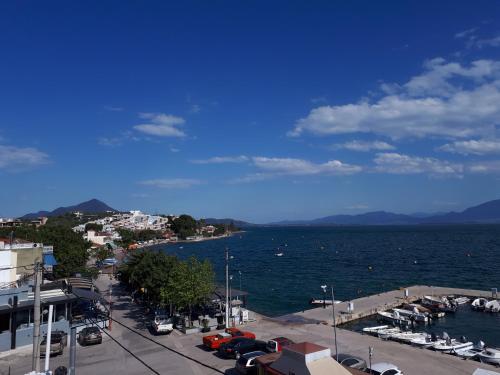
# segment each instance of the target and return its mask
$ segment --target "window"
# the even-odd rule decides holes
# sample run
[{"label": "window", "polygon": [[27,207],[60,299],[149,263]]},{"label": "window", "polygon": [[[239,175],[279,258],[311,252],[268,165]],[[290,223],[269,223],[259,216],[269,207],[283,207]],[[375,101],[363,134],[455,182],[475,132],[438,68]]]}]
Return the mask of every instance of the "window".
[{"label": "window", "polygon": [[10,313],[4,313],[0,314],[0,333],[2,333],[6,331],[9,331],[10,327]]},{"label": "window", "polygon": [[382,374],[385,375],[395,375],[399,374],[399,371],[392,369],[386,371]]},{"label": "window", "polygon": [[66,319],[66,305],[64,304],[57,304],[56,306],[55,304],[54,317],[54,322],[64,320]]},{"label": "window", "polygon": [[17,312],[16,321],[16,329],[20,329],[27,328],[30,326],[30,311],[28,310],[22,310]]}]

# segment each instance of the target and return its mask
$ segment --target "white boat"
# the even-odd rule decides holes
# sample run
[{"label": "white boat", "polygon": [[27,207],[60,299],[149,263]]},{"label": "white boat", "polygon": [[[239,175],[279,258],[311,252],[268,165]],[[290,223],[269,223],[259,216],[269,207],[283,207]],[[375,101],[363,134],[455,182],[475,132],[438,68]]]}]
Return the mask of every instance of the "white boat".
[{"label": "white boat", "polygon": [[400,315],[397,311],[392,312],[394,313],[388,312],[383,312],[383,311],[377,313],[378,318],[382,320],[401,325],[408,325],[411,323],[409,319]]},{"label": "white boat", "polygon": [[454,297],[453,296],[452,301],[459,305],[465,304],[470,302],[470,299],[468,297],[464,297],[465,296],[461,297]]},{"label": "white boat", "polygon": [[478,343],[471,348],[467,349],[458,349],[453,353],[459,357],[466,359],[471,359],[477,357],[480,353],[484,352],[484,348],[485,346],[484,342],[480,341]]},{"label": "white boat", "polygon": [[[332,301],[333,300],[325,299],[327,300],[319,299],[315,299],[313,298],[308,302],[312,305],[332,305]],[[335,304],[339,304],[343,302],[339,300],[335,300],[333,303]]]},{"label": "white boat", "polygon": [[412,340],[425,338],[427,335],[426,333],[418,332],[403,332],[392,335],[390,338],[391,340],[410,344]]},{"label": "white boat", "polygon": [[422,322],[427,323],[428,321],[428,314],[419,312],[417,308],[415,307],[412,311],[404,309],[393,309],[393,311],[399,313],[399,315],[404,317],[409,318],[410,321],[413,320],[417,322]]},{"label": "white boat", "polygon": [[463,349],[471,349],[474,345],[472,342],[468,341],[463,336],[461,340],[451,339],[445,332],[443,335],[444,342],[438,343],[430,347],[437,351],[450,354],[455,352],[456,350]]},{"label": "white boat", "polygon": [[438,337],[434,334],[430,334],[432,335],[427,335],[423,337],[416,338],[410,341],[410,344],[419,347],[428,348],[434,346],[432,345],[440,344],[444,342],[446,342],[447,341]]},{"label": "white boat", "polygon": [[421,305],[430,309],[434,312],[455,312],[457,309],[457,304],[450,302],[447,298],[431,296],[425,295],[421,301]]},{"label": "white boat", "polygon": [[431,313],[431,310],[419,304],[413,303],[403,304],[403,308],[407,310],[412,310],[413,312],[415,308],[418,312],[423,313]]},{"label": "white boat", "polygon": [[380,325],[382,326],[366,327],[362,329],[363,333],[376,334],[378,331],[383,330],[390,328],[390,326],[386,325]]},{"label": "white boat", "polygon": [[473,301],[471,305],[472,309],[477,310],[484,310],[485,306],[488,302],[489,301],[485,298],[481,298],[481,297],[474,300]]},{"label": "white boat", "polygon": [[277,253],[274,255],[280,257],[284,255],[284,253],[282,252],[278,252],[280,253]]},{"label": "white boat", "polygon": [[378,331],[377,334],[378,337],[383,340],[387,340],[391,338],[394,335],[402,332],[400,328],[389,328],[387,329]]},{"label": "white boat", "polygon": [[484,305],[484,311],[489,312],[500,312],[500,301],[498,300],[491,300]]},{"label": "white boat", "polygon": [[499,349],[487,348],[482,352],[478,354],[478,357],[481,362],[496,365],[500,365],[500,351]]}]

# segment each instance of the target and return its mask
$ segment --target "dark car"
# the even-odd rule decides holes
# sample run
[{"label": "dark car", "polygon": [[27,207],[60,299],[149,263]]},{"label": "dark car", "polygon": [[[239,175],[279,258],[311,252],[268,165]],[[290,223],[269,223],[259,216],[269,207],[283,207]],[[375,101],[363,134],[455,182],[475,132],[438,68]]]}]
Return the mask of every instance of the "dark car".
[{"label": "dark car", "polygon": [[[361,370],[363,371],[367,369],[367,364],[365,360],[359,357],[348,354],[344,354],[340,353],[338,355],[338,362],[346,367],[348,367]],[[336,355],[332,355],[333,358],[337,360]]]},{"label": "dark car", "polygon": [[[67,333],[63,331],[52,331],[51,334],[50,351],[50,355],[54,355],[63,354],[63,350],[67,343]],[[45,335],[40,345],[40,354],[42,357],[46,355],[47,336]]]},{"label": "dark car", "polygon": [[255,351],[264,351],[266,348],[266,342],[258,340],[246,338],[234,338],[229,342],[221,345],[218,350],[219,355],[226,358],[234,358],[238,359],[244,354]]},{"label": "dark car", "polygon": [[85,327],[79,334],[78,341],[82,346],[86,345],[95,344],[101,344],[102,342],[102,336],[99,328],[97,327]]},{"label": "dark car", "polygon": [[253,351],[240,356],[236,363],[236,369],[239,373],[247,375],[257,375],[257,369],[255,361],[256,358],[266,354],[265,352],[261,351]]}]

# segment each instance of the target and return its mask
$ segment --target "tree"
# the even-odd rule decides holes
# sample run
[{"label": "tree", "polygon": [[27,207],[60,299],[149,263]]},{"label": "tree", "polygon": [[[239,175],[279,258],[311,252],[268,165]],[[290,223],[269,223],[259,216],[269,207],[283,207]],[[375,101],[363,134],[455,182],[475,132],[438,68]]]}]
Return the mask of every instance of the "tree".
[{"label": "tree", "polygon": [[98,224],[94,223],[87,223],[85,226],[85,230],[86,232],[90,230],[93,231],[97,232],[101,232],[103,228],[103,225]]},{"label": "tree", "polygon": [[172,228],[177,235],[182,239],[186,239],[187,237],[192,236],[196,234],[197,227],[197,223],[195,219],[188,215],[183,214],[173,221]]}]

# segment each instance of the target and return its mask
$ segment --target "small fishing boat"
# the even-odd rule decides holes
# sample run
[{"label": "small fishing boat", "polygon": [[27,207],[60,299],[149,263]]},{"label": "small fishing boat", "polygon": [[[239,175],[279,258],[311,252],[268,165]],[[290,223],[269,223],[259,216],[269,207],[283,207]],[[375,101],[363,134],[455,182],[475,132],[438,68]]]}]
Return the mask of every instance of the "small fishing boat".
[{"label": "small fishing boat", "polygon": [[391,338],[394,335],[402,332],[401,329],[396,327],[397,328],[390,328],[381,330],[377,332],[377,336],[381,339],[383,340],[387,340]]},{"label": "small fishing boat", "polygon": [[377,313],[378,318],[381,320],[400,325],[409,325],[411,322],[408,318],[400,315],[397,311],[392,312],[383,312],[383,311]]},{"label": "small fishing boat", "polygon": [[457,305],[449,301],[448,299],[439,297],[429,296],[425,296],[421,301],[421,305],[430,309],[434,312],[450,312],[452,313],[457,311]]},{"label": "small fishing boat", "polygon": [[470,349],[475,345],[464,337],[463,336],[460,340],[452,339],[445,332],[443,335],[444,342],[437,343],[431,347],[434,350],[441,352],[450,354],[455,352],[456,350],[463,349]]},{"label": "small fishing boat", "polygon": [[484,311],[489,312],[497,313],[500,312],[500,301],[498,300],[491,300],[484,305]]},{"label": "small fishing boat", "polygon": [[399,313],[399,315],[407,318],[411,321],[421,322],[426,323],[428,322],[428,314],[419,312],[418,309],[414,308],[413,311],[402,309],[393,309],[393,311]]},{"label": "small fishing boat", "polygon": [[427,333],[406,331],[408,332],[405,332],[397,333],[391,336],[390,339],[391,340],[399,342],[406,343],[410,344],[412,340],[418,339],[422,339],[428,336]]},{"label": "small fishing boat", "polygon": [[448,299],[449,301],[453,303],[453,302],[458,305],[460,305],[465,304],[470,302],[470,299],[467,297],[463,296],[459,297],[453,296],[449,296]]},{"label": "small fishing boat", "polygon": [[414,309],[417,309],[418,312],[423,313],[431,313],[431,310],[419,304],[413,303],[407,303],[409,304],[404,304],[403,307],[404,309],[414,311]]},{"label": "small fishing boat", "polygon": [[481,362],[496,365],[500,365],[500,349],[488,348],[482,352],[478,354],[478,357]]},{"label": "small fishing boat", "polygon": [[377,332],[383,330],[390,328],[390,326],[386,325],[380,325],[382,326],[367,327],[363,328],[362,331],[364,333],[375,334],[379,333]]},{"label": "small fishing boat", "polygon": [[434,333],[432,333],[432,334],[421,337],[416,338],[410,341],[410,344],[419,347],[428,348],[433,346],[434,345],[442,343],[447,341],[439,337]]},{"label": "small fishing boat", "polygon": [[459,357],[466,359],[471,359],[477,357],[480,353],[484,352],[485,345],[484,342],[480,341],[478,343],[471,348],[467,349],[458,349],[454,351],[454,354],[458,356]]},{"label": "small fishing boat", "polygon": [[485,309],[485,305],[489,302],[488,299],[480,297],[481,298],[474,299],[472,303],[471,304],[472,309],[475,310],[481,311]]},{"label": "small fishing boat", "polygon": [[282,252],[278,252],[280,253],[275,253],[275,256],[280,257],[284,255],[284,253]]},{"label": "small fishing boat", "polygon": [[[325,300],[321,299],[317,299],[311,298],[309,302],[310,305],[332,305],[332,300],[327,299]],[[334,303],[334,304],[338,304],[343,302],[339,300],[335,300]]]}]

